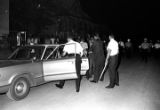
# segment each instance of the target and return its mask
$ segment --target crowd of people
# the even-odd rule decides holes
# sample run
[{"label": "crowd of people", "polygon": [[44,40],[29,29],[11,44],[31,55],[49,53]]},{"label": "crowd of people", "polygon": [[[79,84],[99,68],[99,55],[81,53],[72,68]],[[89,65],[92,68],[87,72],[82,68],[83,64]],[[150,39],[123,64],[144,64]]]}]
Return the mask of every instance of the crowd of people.
[{"label": "crowd of people", "polygon": [[[75,37],[67,36],[67,43],[74,42],[76,43],[79,48],[77,51],[81,53],[77,53],[76,54],[76,67],[78,79],[76,81],[76,91],[79,92],[80,86],[81,77],[80,74],[80,67],[81,57],[88,57],[89,61],[89,69],[87,72],[86,76],[88,80],[93,83],[98,83],[98,81],[103,81],[104,79],[104,73],[101,77],[102,71],[103,71],[105,66],[107,65],[108,70],[109,74],[110,82],[108,86],[105,87],[107,88],[114,88],[115,86],[119,86],[119,80],[118,69],[121,59],[121,58],[125,57],[129,59],[133,57],[133,53],[135,53],[135,48],[137,48],[138,49],[142,59],[145,63],[147,63],[149,57],[155,55],[153,56],[158,57],[160,54],[160,42],[158,39],[154,44],[150,39],[150,41],[146,38],[144,38],[142,42],[135,47],[135,46],[131,39],[130,38],[126,39],[126,42],[120,39],[119,41],[115,39],[115,35],[109,35],[109,37],[106,37],[102,39],[98,33],[97,33],[92,36],[88,35],[87,37]],[[43,42],[46,44],[56,44],[65,43],[58,38],[49,38],[51,39],[47,39]],[[35,38],[32,38],[27,40],[27,44],[30,45],[34,45],[39,43],[39,39]],[[60,83],[55,85],[59,88],[63,88],[65,81],[60,81]],[[69,52],[71,55],[75,52],[70,52],[73,51],[69,49],[69,47],[65,47],[68,48],[63,51],[66,53]],[[83,50],[83,52],[80,52],[80,50]],[[103,72],[106,73],[106,72],[107,71]],[[81,47],[78,46],[80,45]]]},{"label": "crowd of people", "polygon": [[[88,80],[93,83],[97,83],[104,80],[104,76],[105,74],[102,75],[102,70],[104,69],[105,65],[108,65],[108,69],[110,78],[110,82],[108,86],[105,87],[108,88],[114,88],[115,86],[119,86],[119,82],[118,67],[118,62],[119,46],[118,42],[114,39],[114,35],[109,35],[108,40],[109,38],[109,42],[107,46],[104,43],[102,39],[101,41],[100,35],[96,33],[94,36],[89,38],[88,41],[88,42],[83,39],[85,38],[79,39],[73,39],[73,37],[69,36],[67,38],[67,44],[70,44],[75,43],[76,45],[76,51],[72,50],[71,46],[70,45],[66,45],[63,50],[65,52],[63,53],[68,53],[68,55],[73,55],[75,52],[76,56],[76,69],[78,79],[77,77],[76,81],[76,92],[79,92],[80,88],[81,77],[80,74],[80,63],[81,57],[88,57],[89,61],[89,69],[86,74]],[[65,81],[64,80],[57,84],[55,86],[62,89]]]},{"label": "crowd of people", "polygon": [[[142,42],[140,43],[136,43],[136,45],[134,45],[134,43],[130,40],[132,39],[127,39],[126,43],[125,41],[124,43],[121,39],[119,42],[119,44],[121,56],[126,56],[124,57],[130,58],[134,55],[136,54],[134,53],[139,53],[140,56],[143,62],[144,61],[146,63],[148,62],[148,58],[153,57],[158,58],[158,57],[160,54],[160,40],[156,40],[153,44],[153,41],[152,40],[148,40],[148,38],[144,38]],[[137,50],[139,51],[136,51]]]}]

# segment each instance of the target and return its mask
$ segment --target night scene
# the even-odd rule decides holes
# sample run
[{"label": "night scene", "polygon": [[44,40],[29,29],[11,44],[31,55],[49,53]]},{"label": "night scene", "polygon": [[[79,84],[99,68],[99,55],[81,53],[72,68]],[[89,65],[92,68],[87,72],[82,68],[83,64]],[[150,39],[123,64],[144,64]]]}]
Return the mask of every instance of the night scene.
[{"label": "night scene", "polygon": [[159,2],[155,0],[150,1],[140,0],[0,0],[0,110],[87,110],[160,110],[160,30],[160,17],[159,15],[160,11]]}]

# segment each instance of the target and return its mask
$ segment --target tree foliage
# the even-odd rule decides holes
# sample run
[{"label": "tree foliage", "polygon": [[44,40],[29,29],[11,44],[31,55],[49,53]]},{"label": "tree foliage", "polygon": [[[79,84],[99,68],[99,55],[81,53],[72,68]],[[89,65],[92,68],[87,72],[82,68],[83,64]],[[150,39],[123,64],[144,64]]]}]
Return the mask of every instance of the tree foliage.
[{"label": "tree foliage", "polygon": [[81,10],[80,11],[80,6],[78,0],[10,0],[10,16],[11,30],[24,30],[28,31],[32,30],[35,33],[39,33],[48,26],[51,25],[56,24],[57,22],[57,18],[60,16],[73,16],[80,17],[85,16]]}]

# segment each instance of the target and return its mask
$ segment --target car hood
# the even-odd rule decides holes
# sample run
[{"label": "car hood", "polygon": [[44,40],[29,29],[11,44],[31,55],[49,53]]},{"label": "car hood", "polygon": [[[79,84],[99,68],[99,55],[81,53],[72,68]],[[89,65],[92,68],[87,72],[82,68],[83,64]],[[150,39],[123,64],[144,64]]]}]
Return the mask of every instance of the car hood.
[{"label": "car hood", "polygon": [[12,66],[16,65],[29,63],[33,61],[27,60],[0,60],[0,68],[5,67]]}]

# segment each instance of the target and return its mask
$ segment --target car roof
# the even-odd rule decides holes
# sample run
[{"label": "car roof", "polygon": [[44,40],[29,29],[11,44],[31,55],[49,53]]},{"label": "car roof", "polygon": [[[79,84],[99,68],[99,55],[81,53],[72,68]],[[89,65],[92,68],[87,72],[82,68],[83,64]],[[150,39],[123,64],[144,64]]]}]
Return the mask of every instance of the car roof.
[{"label": "car roof", "polygon": [[56,47],[62,44],[37,44],[35,45],[27,45],[24,47],[35,47],[33,46],[37,47],[38,46],[43,47],[56,46]]}]

